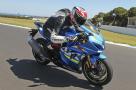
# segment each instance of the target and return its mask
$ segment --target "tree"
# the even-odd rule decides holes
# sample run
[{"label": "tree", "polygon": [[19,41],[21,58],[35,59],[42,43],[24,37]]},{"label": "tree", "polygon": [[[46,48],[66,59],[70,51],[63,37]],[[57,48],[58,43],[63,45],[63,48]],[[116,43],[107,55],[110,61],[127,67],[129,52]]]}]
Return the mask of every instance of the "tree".
[{"label": "tree", "polygon": [[121,26],[126,26],[127,24],[127,20],[128,14],[126,9],[122,7],[118,7],[114,9],[113,10],[112,12],[116,14],[116,17],[114,25]]},{"label": "tree", "polygon": [[103,24],[112,25],[119,26],[123,26],[123,27],[127,26],[128,19],[128,15],[130,17],[136,16],[136,7],[133,7],[129,9],[131,10],[127,11],[128,10],[122,7],[118,7],[116,8],[115,8],[109,12],[107,13],[103,13],[101,12],[93,17],[96,21],[101,21],[102,19],[103,23]]},{"label": "tree", "polygon": [[103,18],[105,14],[106,13],[100,12],[99,14],[94,16],[92,20],[92,21],[96,20],[94,21],[98,23],[99,22],[103,22]]},{"label": "tree", "polygon": [[108,25],[113,21],[112,12],[111,11],[107,13],[106,13],[103,18],[103,22],[104,24],[108,24]]},{"label": "tree", "polygon": [[103,18],[105,14],[106,13],[101,12],[98,14],[98,18],[99,17]]},{"label": "tree", "polygon": [[127,10],[125,8],[121,7],[116,7],[118,8],[113,9],[113,13],[117,14],[116,15],[121,17],[127,14]]},{"label": "tree", "polygon": [[131,17],[132,17],[136,16],[136,7],[133,7],[128,10],[128,16]]}]

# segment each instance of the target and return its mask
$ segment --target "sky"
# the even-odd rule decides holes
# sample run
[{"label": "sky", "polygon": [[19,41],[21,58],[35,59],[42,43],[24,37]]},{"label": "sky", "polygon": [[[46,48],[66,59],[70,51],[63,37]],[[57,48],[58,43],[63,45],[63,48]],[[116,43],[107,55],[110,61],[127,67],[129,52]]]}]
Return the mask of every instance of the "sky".
[{"label": "sky", "polygon": [[75,6],[80,6],[84,8],[85,8],[88,13],[89,18],[93,18],[92,17],[100,12],[108,12],[113,9],[117,7],[123,7],[127,9],[129,9],[131,7],[136,7],[136,0],[0,0],[0,13],[4,13],[19,14],[31,15],[44,16],[48,16],[52,15],[58,10],[62,8],[67,8],[71,9]]}]

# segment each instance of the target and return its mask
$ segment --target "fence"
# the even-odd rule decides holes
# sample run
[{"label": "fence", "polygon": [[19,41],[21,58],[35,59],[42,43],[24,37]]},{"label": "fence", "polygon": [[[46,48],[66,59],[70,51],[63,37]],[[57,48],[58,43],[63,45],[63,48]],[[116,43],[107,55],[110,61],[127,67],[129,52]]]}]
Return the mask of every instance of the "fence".
[{"label": "fence", "polygon": [[103,25],[102,24],[101,29],[106,29],[106,30],[118,33],[130,35],[136,36],[136,29],[123,27],[111,26],[107,25]]}]

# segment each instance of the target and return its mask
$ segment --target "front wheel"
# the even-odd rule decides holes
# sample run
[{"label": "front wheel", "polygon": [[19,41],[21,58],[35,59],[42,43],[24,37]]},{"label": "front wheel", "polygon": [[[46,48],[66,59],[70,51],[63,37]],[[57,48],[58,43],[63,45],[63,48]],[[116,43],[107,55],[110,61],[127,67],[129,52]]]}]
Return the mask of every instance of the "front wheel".
[{"label": "front wheel", "polygon": [[98,60],[94,66],[92,67],[93,66],[88,67],[87,62],[88,64],[88,60],[84,60],[86,61],[83,61],[82,66],[82,68],[84,75],[91,84],[96,85],[102,86],[108,84],[111,80],[113,75],[113,71],[110,64],[105,60],[100,61],[102,60]]}]

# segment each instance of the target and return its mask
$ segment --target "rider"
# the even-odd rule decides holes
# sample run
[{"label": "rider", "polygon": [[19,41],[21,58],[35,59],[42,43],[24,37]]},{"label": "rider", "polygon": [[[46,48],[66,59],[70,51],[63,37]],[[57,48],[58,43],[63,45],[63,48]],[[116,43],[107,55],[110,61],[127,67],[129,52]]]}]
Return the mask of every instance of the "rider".
[{"label": "rider", "polygon": [[[48,20],[44,23],[43,27],[44,31],[44,35],[51,40],[52,38],[51,36],[54,31],[55,34],[53,35],[59,36],[57,35],[61,36],[64,36],[65,32],[67,29],[68,28],[72,26],[75,26],[73,27],[77,29],[74,29],[78,31],[76,32],[82,32],[82,29],[79,27],[82,25],[86,22],[87,18],[87,13],[85,9],[81,7],[73,7],[72,11],[69,11],[71,10],[64,8],[65,9],[61,9],[55,13],[56,14],[48,18]],[[55,38],[57,38],[56,36]]]},{"label": "rider", "polygon": [[[56,14],[48,18],[48,20],[44,23],[43,28],[43,36],[44,34],[46,38],[47,37],[50,41],[52,39],[52,32],[55,39],[54,40],[59,36],[61,37],[62,36],[64,37],[65,32],[67,29],[68,28],[72,26],[74,26],[74,28],[77,28],[75,30],[80,33],[82,33],[81,36],[83,35],[84,36],[82,32],[84,31],[79,27],[82,25],[86,22],[87,18],[87,13],[84,8],[80,7],[73,7],[72,11],[69,11],[71,10],[65,8],[60,10],[56,12]],[[30,34],[33,36],[31,37],[35,36],[35,34],[39,31],[35,30],[32,30]],[[47,45],[48,48],[51,49],[52,49],[51,42],[49,42]],[[45,58],[43,54],[39,55],[41,56],[41,59],[42,57],[44,61]],[[39,25],[41,24],[36,23]],[[64,42],[63,45],[65,46]],[[80,36],[79,38],[81,38]],[[54,42],[53,43],[54,45]]]},{"label": "rider", "polygon": [[53,31],[54,32],[56,36],[57,35],[63,35],[64,37],[65,30],[71,26],[74,26],[78,32],[82,32],[82,29],[81,31],[80,26],[84,24],[86,22],[87,18],[87,13],[84,8],[80,7],[73,7],[72,11],[69,11],[71,10],[64,8],[66,9],[62,9],[56,12],[57,13],[49,18],[48,19],[43,26],[43,28],[45,31],[45,35],[49,38],[51,39],[51,35]]}]

